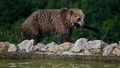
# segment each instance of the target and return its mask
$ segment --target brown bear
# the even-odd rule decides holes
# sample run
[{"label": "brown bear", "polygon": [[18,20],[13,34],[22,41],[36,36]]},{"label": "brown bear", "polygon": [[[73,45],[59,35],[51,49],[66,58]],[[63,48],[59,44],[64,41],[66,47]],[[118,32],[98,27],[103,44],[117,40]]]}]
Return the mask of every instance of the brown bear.
[{"label": "brown bear", "polygon": [[22,35],[22,40],[29,39],[34,39],[34,45],[35,45],[40,42],[41,39],[48,36],[57,35],[58,38],[60,39],[60,43],[67,42],[73,42],[71,38],[72,30],[74,27],[74,23],[78,23],[81,27],[85,24],[84,21],[84,13],[82,12],[83,11],[77,8],[70,9],[64,8],[60,8],[62,9],[58,9],[40,10],[36,11],[29,16],[22,25],[22,30],[21,37]]}]

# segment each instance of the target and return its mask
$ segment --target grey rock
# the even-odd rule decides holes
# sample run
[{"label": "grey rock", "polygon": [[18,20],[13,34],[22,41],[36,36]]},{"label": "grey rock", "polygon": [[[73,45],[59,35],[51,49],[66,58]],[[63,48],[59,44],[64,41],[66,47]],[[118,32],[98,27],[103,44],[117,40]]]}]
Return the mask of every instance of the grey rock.
[{"label": "grey rock", "polygon": [[77,40],[74,45],[72,49],[72,52],[77,53],[78,53],[86,49],[86,45],[85,44],[87,43],[87,39],[85,38],[81,38]]},{"label": "grey rock", "polygon": [[43,48],[47,49],[51,47],[53,47],[57,45],[55,42],[52,42],[48,44]]},{"label": "grey rock", "polygon": [[43,52],[47,52],[47,49],[43,48],[42,47],[40,51]]},{"label": "grey rock", "polygon": [[61,54],[73,55],[74,53],[71,51],[66,51]]},{"label": "grey rock", "polygon": [[12,52],[17,50],[17,46],[16,48],[15,44],[12,44],[8,42],[0,42],[0,53],[3,52]]},{"label": "grey rock", "polygon": [[115,44],[116,48],[114,48],[112,53],[117,56],[120,56],[120,44],[118,45],[116,44],[118,43]]},{"label": "grey rock", "polygon": [[92,53],[90,51],[86,50],[82,52],[85,54],[83,55],[92,55]]},{"label": "grey rock", "polygon": [[25,40],[19,44],[18,43],[18,48],[19,46],[20,50],[24,50],[24,48],[26,52],[34,51],[33,50],[34,45],[33,47],[34,40],[32,39],[30,40]]},{"label": "grey rock", "polygon": [[62,44],[51,47],[48,48],[48,51],[51,52],[57,53],[61,53],[65,51],[68,51],[71,47],[72,43],[66,42],[64,43],[62,43]]},{"label": "grey rock", "polygon": [[43,47],[45,50],[44,46],[45,48],[45,44],[39,43],[35,46],[34,45],[33,51],[43,51]]},{"label": "grey rock", "polygon": [[116,55],[116,56],[120,56],[120,49],[118,48],[114,48],[112,53]]},{"label": "grey rock", "polygon": [[101,51],[107,44],[101,40],[95,40],[93,41],[89,41],[86,45],[87,49],[92,53],[95,54],[99,54],[103,51]]},{"label": "grey rock", "polygon": [[116,43],[112,43],[114,44],[107,45],[103,50],[103,56],[110,56],[108,55],[112,54],[114,48],[116,48],[118,44]]},{"label": "grey rock", "polygon": [[10,44],[8,50],[8,52],[12,52],[17,51],[17,46],[16,48],[15,44]]}]

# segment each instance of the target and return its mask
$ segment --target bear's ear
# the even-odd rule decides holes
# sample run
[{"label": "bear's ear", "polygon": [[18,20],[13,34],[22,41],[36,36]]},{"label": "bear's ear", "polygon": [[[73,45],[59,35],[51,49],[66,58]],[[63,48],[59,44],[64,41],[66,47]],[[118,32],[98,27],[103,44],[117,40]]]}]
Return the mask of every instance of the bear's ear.
[{"label": "bear's ear", "polygon": [[64,11],[65,11],[69,10],[68,9],[64,7],[62,8],[60,9]]},{"label": "bear's ear", "polygon": [[69,10],[66,8],[61,8],[61,12],[65,12]]},{"label": "bear's ear", "polygon": [[69,11],[71,15],[74,13],[74,12],[71,8]]}]

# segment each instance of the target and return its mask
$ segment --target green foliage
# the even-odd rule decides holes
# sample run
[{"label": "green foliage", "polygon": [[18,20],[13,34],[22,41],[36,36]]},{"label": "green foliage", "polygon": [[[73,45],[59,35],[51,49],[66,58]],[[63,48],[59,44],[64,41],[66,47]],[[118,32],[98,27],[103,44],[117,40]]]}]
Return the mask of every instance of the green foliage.
[{"label": "green foliage", "polygon": [[41,43],[47,44],[53,42],[58,43],[59,45],[60,42],[57,37],[58,36],[49,36],[51,37],[47,37],[41,40]]},{"label": "green foliage", "polygon": [[[102,36],[101,38],[104,40],[108,42],[117,42],[120,41],[120,30],[119,30],[119,27],[120,27],[120,16],[117,15],[117,16],[115,16],[111,18],[104,21],[103,21],[103,27],[102,28],[103,31],[102,32],[103,34],[101,35]],[[102,35],[103,35],[103,36]]]},{"label": "green foliage", "polygon": [[4,30],[4,29],[0,31],[0,41],[8,41],[12,43],[16,43],[20,42],[20,32],[19,31],[21,30]]},{"label": "green foliage", "polygon": [[[109,43],[114,42],[118,42],[120,39],[120,33],[119,29],[120,25],[120,5],[120,0],[0,0],[0,35],[0,41],[8,41],[13,43],[17,43],[20,42],[21,26],[25,19],[32,13],[37,10],[42,9],[58,9],[63,7],[70,8],[78,8],[82,9],[86,17],[86,21],[85,19],[86,24],[92,27],[99,28],[100,30],[99,34],[92,31],[84,29],[80,30],[74,29],[73,31],[72,38],[74,41],[78,39],[79,38],[84,37],[90,40],[99,39],[104,40],[104,41]],[[59,43],[59,41],[56,36],[51,36],[53,37],[47,37],[40,42],[42,42],[47,44],[48,43],[53,41],[57,43]]]}]

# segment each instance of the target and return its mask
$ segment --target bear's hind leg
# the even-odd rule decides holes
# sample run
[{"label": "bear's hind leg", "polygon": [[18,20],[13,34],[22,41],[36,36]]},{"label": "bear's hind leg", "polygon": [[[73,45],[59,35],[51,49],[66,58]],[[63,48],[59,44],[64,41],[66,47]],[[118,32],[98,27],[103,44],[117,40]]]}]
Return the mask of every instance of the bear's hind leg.
[{"label": "bear's hind leg", "polygon": [[38,36],[34,36],[33,40],[34,38],[34,43],[33,44],[34,46],[38,44],[40,41],[40,37]]},{"label": "bear's hind leg", "polygon": [[68,42],[73,43],[75,42],[71,39],[71,36],[67,35],[61,35],[63,36],[59,36],[60,43]]}]

